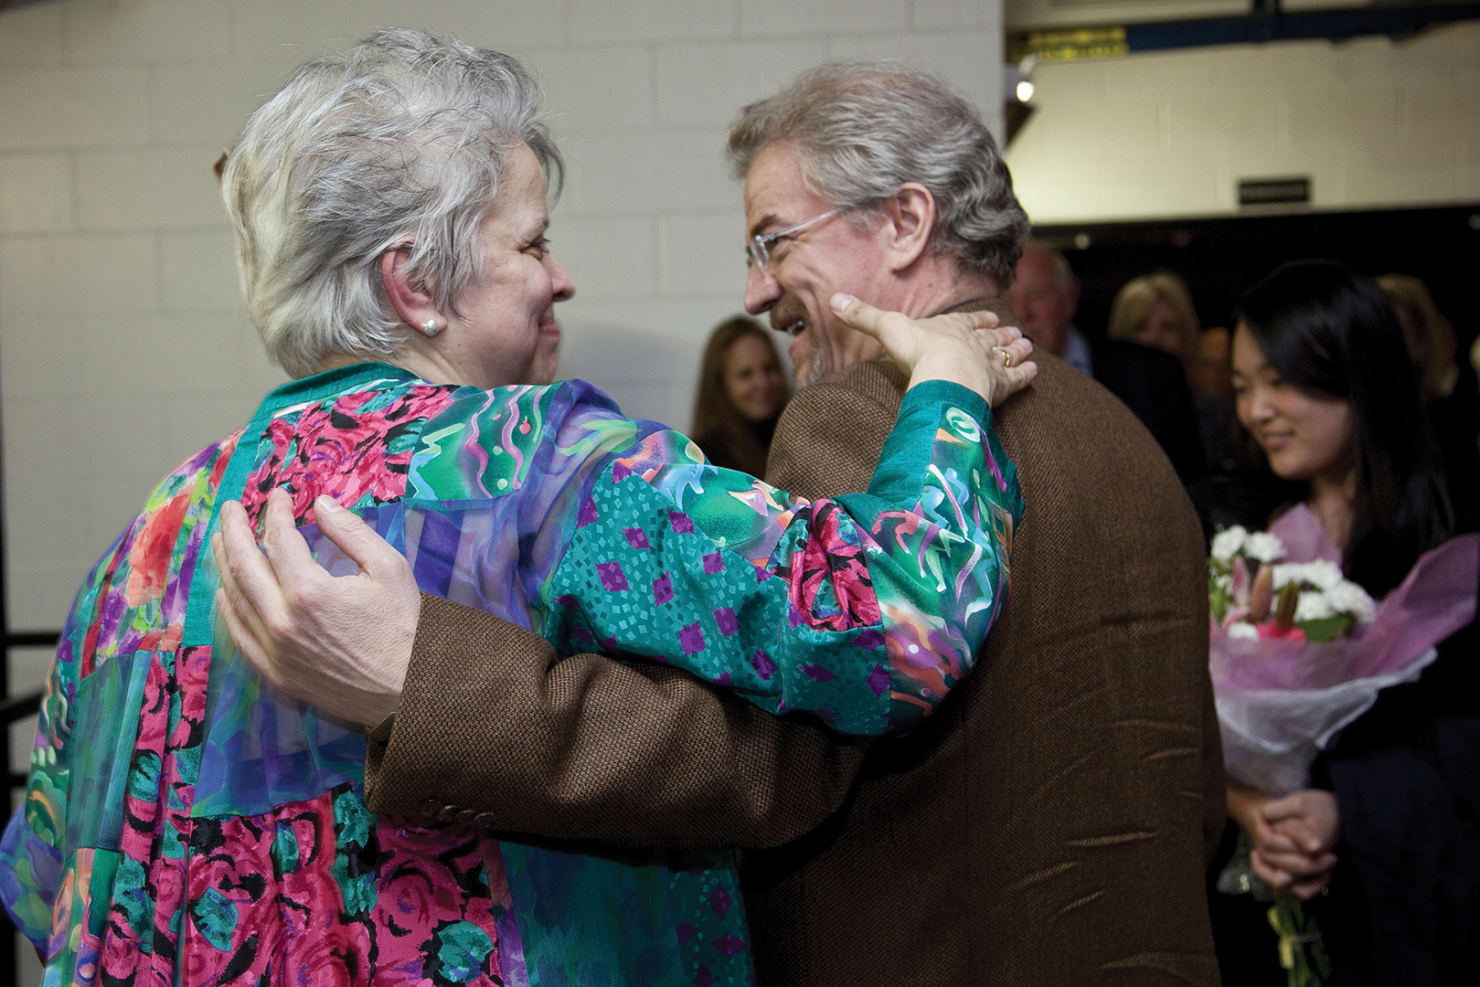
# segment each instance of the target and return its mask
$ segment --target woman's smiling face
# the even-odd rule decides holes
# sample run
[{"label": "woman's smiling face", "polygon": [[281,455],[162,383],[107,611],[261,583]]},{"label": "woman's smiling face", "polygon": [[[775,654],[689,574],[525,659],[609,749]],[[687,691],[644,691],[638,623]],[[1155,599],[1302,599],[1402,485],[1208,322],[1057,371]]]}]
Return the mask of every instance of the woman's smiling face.
[{"label": "woman's smiling face", "polygon": [[1353,444],[1351,404],[1346,400],[1313,394],[1282,379],[1277,369],[1270,365],[1246,323],[1239,322],[1233,340],[1232,378],[1238,419],[1263,447],[1273,472],[1284,479],[1307,480],[1321,476],[1339,476],[1351,468]]},{"label": "woman's smiling face", "polygon": [[753,335],[744,335],[733,341],[725,355],[723,374],[723,383],[730,402],[747,421],[760,422],[775,416],[780,410],[784,393],[784,378],[775,351],[768,341]]},{"label": "woman's smiling face", "polygon": [[483,264],[479,276],[456,300],[457,315],[450,313],[449,356],[470,382],[484,388],[512,384],[546,384],[553,381],[557,366],[560,330],[554,314],[554,303],[573,297],[575,286],[552,253],[545,237],[548,221],[544,175],[533,152],[522,143],[509,152],[493,210],[481,225]]}]

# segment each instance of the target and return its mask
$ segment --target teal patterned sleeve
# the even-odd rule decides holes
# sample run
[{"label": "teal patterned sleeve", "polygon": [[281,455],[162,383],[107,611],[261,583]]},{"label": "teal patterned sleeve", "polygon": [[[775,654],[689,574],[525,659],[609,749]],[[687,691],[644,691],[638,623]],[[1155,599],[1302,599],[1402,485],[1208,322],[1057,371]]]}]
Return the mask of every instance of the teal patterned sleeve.
[{"label": "teal patterned sleeve", "polygon": [[578,400],[558,426],[557,446],[584,450],[586,482],[566,484],[562,510],[536,526],[560,525],[562,552],[539,590],[539,630],[566,651],[600,649],[675,664],[774,713],[808,711],[843,733],[875,734],[909,728],[931,712],[966,672],[1006,599],[1010,539],[1023,511],[1015,470],[990,432],[990,411],[980,397],[958,385],[932,381],[908,391],[869,491],[832,500],[800,501],[748,475],[710,466],[687,437],[649,422],[633,423]]},{"label": "teal patterned sleeve", "polygon": [[47,947],[63,862],[63,849],[69,829],[70,745],[78,692],[94,660],[95,635],[91,620],[118,549],[116,544],[96,565],[77,594],[52,661],[40,705],[37,734],[31,754],[27,786],[22,806],[12,815],[0,843],[0,880],[6,883],[0,894],[18,930],[43,952]]}]

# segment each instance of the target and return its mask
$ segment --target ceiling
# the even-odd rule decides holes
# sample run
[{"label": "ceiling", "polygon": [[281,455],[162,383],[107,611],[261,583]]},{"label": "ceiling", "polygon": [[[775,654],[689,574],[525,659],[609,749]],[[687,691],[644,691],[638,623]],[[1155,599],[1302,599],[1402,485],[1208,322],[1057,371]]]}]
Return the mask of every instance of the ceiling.
[{"label": "ceiling", "polygon": [[1008,31],[1036,28],[1122,24],[1245,15],[1258,9],[1291,13],[1335,10],[1404,8],[1415,10],[1426,8],[1475,6],[1475,0],[1461,0],[1457,3],[1436,4],[1415,0],[1399,0],[1395,2],[1364,3],[1359,0],[1004,0],[1005,25]]}]

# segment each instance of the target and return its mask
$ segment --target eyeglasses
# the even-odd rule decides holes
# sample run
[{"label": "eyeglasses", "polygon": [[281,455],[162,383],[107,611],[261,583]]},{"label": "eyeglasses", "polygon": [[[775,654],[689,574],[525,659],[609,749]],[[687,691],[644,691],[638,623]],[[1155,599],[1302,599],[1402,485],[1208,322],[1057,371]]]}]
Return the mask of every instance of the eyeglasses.
[{"label": "eyeglasses", "polygon": [[807,228],[820,223],[843,211],[845,207],[840,206],[783,230],[766,234],[759,234],[751,236],[746,244],[749,265],[756,265],[763,271],[767,270],[770,258],[769,247],[781,239],[792,236]]}]

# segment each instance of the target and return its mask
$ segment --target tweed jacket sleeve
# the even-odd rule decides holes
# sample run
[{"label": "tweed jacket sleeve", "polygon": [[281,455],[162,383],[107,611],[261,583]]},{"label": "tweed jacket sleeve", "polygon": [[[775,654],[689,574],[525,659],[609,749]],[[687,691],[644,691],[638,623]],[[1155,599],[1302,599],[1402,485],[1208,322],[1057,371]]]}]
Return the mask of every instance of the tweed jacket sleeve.
[{"label": "tweed jacket sleeve", "polygon": [[[819,824],[842,803],[867,744],[807,723],[778,719],[732,696],[717,693],[686,674],[655,666],[627,666],[593,653],[558,660],[549,642],[522,628],[436,597],[425,596],[397,722],[387,745],[370,744],[365,774],[370,807],[376,811],[426,816],[465,814],[487,829],[628,846],[774,846],[791,840]],[[857,434],[877,436],[881,446],[899,405],[903,381],[870,371],[807,387],[792,401],[779,424],[768,474],[775,484],[801,496],[814,497],[867,488],[879,449],[858,450]]]},{"label": "tweed jacket sleeve", "polygon": [[767,468],[768,482],[797,496],[815,498],[866,487],[899,405],[907,380],[903,372],[881,363],[865,363],[800,390],[787,407],[777,427]]},{"label": "tweed jacket sleeve", "polygon": [[734,696],[715,692],[687,674],[657,665],[627,666],[595,653],[558,659],[552,646],[537,634],[475,610],[426,595],[396,724],[386,745],[368,746],[366,772],[368,803],[374,811],[421,816],[465,816],[483,828],[568,840],[651,847],[764,846],[786,841],[815,825],[841,802],[861,758],[864,745],[815,725],[781,720]]}]

